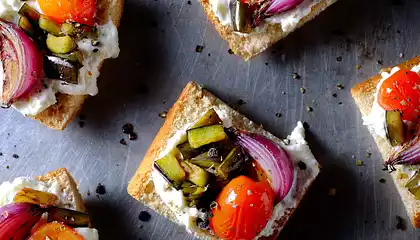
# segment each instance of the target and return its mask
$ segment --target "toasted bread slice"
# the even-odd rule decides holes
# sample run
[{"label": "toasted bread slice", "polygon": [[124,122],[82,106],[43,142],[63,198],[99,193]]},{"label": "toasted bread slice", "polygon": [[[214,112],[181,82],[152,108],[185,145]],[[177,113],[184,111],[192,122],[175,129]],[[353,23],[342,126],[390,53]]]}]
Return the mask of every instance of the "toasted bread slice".
[{"label": "toasted bread slice", "polygon": [[[377,85],[381,79],[381,75],[379,74],[363,82],[356,85],[351,89],[351,93],[363,116],[367,116],[371,110],[374,100]],[[408,179],[409,178],[402,178],[398,176],[397,172],[393,172],[391,175],[404,204],[408,214],[411,219],[413,226],[420,229],[420,200],[416,200],[414,195],[409,192],[404,186]],[[392,146],[384,139],[372,131],[370,131],[379,149],[384,160],[388,158],[392,150]],[[420,64],[420,56],[405,62],[398,65],[397,66],[403,69],[410,69],[415,66]],[[393,68],[386,68],[380,71],[382,72],[384,71],[388,72]]]},{"label": "toasted bread slice", "polygon": [[[32,118],[37,120],[49,127],[59,130],[63,130],[81,110],[82,106],[88,95],[69,95],[58,93],[56,95],[57,99],[57,103],[51,106]],[[121,18],[124,5],[124,0],[97,0],[96,3],[97,5],[96,16],[95,16],[99,23],[104,23],[108,22],[108,19],[111,18],[114,25],[118,27],[120,23]]]},{"label": "toasted bread slice", "polygon": [[63,191],[63,195],[67,197],[66,202],[71,202],[71,209],[82,212],[87,212],[81,195],[78,189],[76,182],[72,176],[66,168],[61,168],[50,172],[42,176],[35,177],[38,180],[44,182],[57,182]]},{"label": "toasted bread slice", "polygon": [[303,25],[314,18],[337,0],[321,0],[312,7],[310,12],[304,17],[292,28],[288,31],[283,31],[282,27],[280,23],[273,24],[273,23],[268,24],[267,29],[260,32],[253,32],[247,35],[239,34],[235,33],[232,27],[227,25],[223,25],[213,11],[209,0],[200,0],[209,19],[216,28],[222,38],[227,41],[231,50],[237,55],[242,57],[246,61],[256,56],[265,50]]},{"label": "toasted bread slice", "polygon": [[[174,137],[179,137],[179,132],[183,133],[190,126],[200,119],[205,112],[212,108],[215,109],[225,124],[250,132],[262,135],[281,145],[281,140],[264,130],[261,125],[256,124],[228,106],[223,102],[208,91],[191,81],[185,88],[177,101],[170,110],[166,116],[166,120],[150,147],[135,174],[128,185],[128,191],[133,197],[167,218],[176,223],[181,224],[170,209],[165,204],[155,190],[154,184],[151,178],[154,160],[158,159],[160,155],[165,154],[175,146]],[[262,237],[259,239],[275,239],[290,217],[312,183],[320,171],[318,163],[311,154],[310,160],[306,158],[307,171],[299,170],[297,161],[302,160],[293,159],[293,164],[295,169],[296,183],[293,191],[289,192],[292,197],[292,205],[282,205],[286,211],[274,216],[278,217],[273,220],[273,232],[267,237]],[[204,239],[215,239],[215,237],[202,230],[201,232],[193,232],[195,236]],[[309,151],[309,147],[305,145]]]}]

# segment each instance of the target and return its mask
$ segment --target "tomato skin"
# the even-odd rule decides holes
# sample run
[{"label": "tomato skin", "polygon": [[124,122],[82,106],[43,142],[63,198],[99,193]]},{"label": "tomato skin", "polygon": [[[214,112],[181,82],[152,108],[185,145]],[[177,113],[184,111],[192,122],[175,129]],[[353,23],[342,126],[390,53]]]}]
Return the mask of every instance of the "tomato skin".
[{"label": "tomato skin", "polygon": [[396,72],[383,82],[379,89],[378,96],[378,104],[386,110],[390,111],[397,110],[401,112],[403,120],[413,121],[417,121],[420,117],[420,76],[415,72],[403,69]]},{"label": "tomato skin", "polygon": [[40,226],[30,237],[28,240],[43,240],[47,239],[54,240],[59,240],[63,239],[70,240],[83,240],[83,237],[80,235],[73,229],[61,223],[55,222],[51,222]]},{"label": "tomato skin", "polygon": [[43,13],[47,16],[60,23],[67,21],[76,22],[81,24],[85,24],[91,26],[94,24],[94,16],[96,11],[95,0],[37,0]]},{"label": "tomato skin", "polygon": [[216,201],[218,206],[212,210],[213,216],[210,220],[210,227],[216,235],[220,238],[227,240],[239,239],[246,240],[255,238],[262,229],[264,229],[273,212],[274,202],[274,194],[270,185],[265,182],[257,182],[245,176],[239,176],[228,183],[223,189]]}]

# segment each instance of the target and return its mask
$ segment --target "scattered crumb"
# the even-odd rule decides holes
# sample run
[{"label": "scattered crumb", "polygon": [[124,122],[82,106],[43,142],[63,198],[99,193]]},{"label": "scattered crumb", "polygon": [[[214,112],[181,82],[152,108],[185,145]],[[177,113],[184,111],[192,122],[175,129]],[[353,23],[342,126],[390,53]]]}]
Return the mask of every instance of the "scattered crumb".
[{"label": "scattered crumb", "polygon": [[16,159],[20,157],[19,156],[18,154],[13,154],[12,157]]},{"label": "scattered crumb", "polygon": [[361,65],[359,64],[356,65],[356,70],[360,70],[361,69]]},{"label": "scattered crumb", "polygon": [[379,180],[380,183],[385,183],[387,181],[383,178],[382,178],[380,179]]},{"label": "scattered crumb", "polygon": [[397,225],[396,223],[396,228],[400,230],[405,230],[405,226],[404,219],[401,217],[397,215],[396,214]]},{"label": "scattered crumb", "polygon": [[363,161],[361,160],[356,160],[356,165],[360,167],[364,165]]},{"label": "scattered crumb", "polygon": [[265,62],[265,65],[268,65],[268,62]]},{"label": "scattered crumb", "polygon": [[377,62],[379,65],[383,65],[383,61],[382,60],[378,60]]},{"label": "scattered crumb", "polygon": [[99,183],[96,188],[96,191],[94,191],[98,194],[102,195],[106,193],[106,191],[105,186]]},{"label": "scattered crumb", "polygon": [[339,105],[342,105],[342,102],[338,102]]},{"label": "scattered crumb", "polygon": [[404,56],[404,53],[400,53],[399,56],[401,58],[405,57]]},{"label": "scattered crumb", "polygon": [[127,143],[125,139],[123,137],[120,141],[120,144],[125,145],[127,145]]},{"label": "scattered crumb", "polygon": [[192,5],[191,1],[189,0],[187,2],[187,4]]},{"label": "scattered crumb", "polygon": [[275,116],[279,118],[283,116],[282,115],[281,113],[276,113]]},{"label": "scattered crumb", "polygon": [[6,165],[6,169],[9,169],[9,165]]},{"label": "scattered crumb", "polygon": [[234,54],[234,53],[230,48],[228,51],[229,54]]},{"label": "scattered crumb", "polygon": [[167,112],[168,111],[164,111],[160,113],[159,112],[159,117],[164,118],[162,119],[166,118]]},{"label": "scattered crumb", "polygon": [[337,88],[341,90],[344,89],[344,85],[343,85],[340,83],[339,82],[336,86]]},{"label": "scattered crumb", "polygon": [[285,95],[286,95],[286,92],[283,91],[282,94]]},{"label": "scattered crumb", "polygon": [[336,59],[337,62],[341,62],[342,61],[342,57],[340,56],[339,55]]},{"label": "scattered crumb", "polygon": [[338,96],[336,95],[338,94],[334,93],[333,92],[332,97],[336,98]]},{"label": "scattered crumb", "polygon": [[137,140],[137,134],[135,132],[131,132],[130,134],[129,132],[129,140],[133,140],[131,141]]},{"label": "scattered crumb", "polygon": [[369,158],[373,155],[369,152],[366,153],[366,158]]},{"label": "scattered crumb", "polygon": [[312,112],[313,110],[313,108],[309,106],[306,106],[307,113],[308,112]]},{"label": "scattered crumb", "polygon": [[90,194],[91,194],[89,190],[86,192],[87,197],[88,196],[90,196]]},{"label": "scattered crumb", "polygon": [[301,86],[300,91],[303,95],[306,91],[306,89],[302,87]]},{"label": "scattered crumb", "polygon": [[293,73],[292,76],[293,79],[300,79],[301,78],[299,74],[297,73]]},{"label": "scattered crumb", "polygon": [[198,45],[197,45],[195,49],[195,52],[200,53],[201,53],[204,48],[204,46]]},{"label": "scattered crumb", "polygon": [[333,197],[336,196],[336,191],[338,191],[334,188],[330,188],[328,192],[328,195]]}]

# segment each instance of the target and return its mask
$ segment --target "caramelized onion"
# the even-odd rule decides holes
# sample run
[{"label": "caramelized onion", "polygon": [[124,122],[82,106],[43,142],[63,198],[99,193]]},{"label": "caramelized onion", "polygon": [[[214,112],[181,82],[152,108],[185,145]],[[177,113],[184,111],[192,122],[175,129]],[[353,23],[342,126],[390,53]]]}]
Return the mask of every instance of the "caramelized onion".
[{"label": "caramelized onion", "polygon": [[3,107],[7,107],[17,100],[28,96],[37,90],[41,89],[42,85],[41,81],[44,77],[43,68],[43,56],[41,52],[37,47],[36,43],[21,29],[12,23],[6,22],[0,19],[0,30],[1,66],[0,81],[2,81],[1,88],[1,103]]}]

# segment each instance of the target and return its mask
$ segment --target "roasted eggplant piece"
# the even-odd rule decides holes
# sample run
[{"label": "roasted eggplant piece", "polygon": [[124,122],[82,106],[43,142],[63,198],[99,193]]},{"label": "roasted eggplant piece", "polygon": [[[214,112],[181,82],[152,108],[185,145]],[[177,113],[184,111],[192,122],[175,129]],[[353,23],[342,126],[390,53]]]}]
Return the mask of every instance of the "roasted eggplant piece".
[{"label": "roasted eggplant piece", "polygon": [[179,144],[177,147],[177,148],[181,154],[182,158],[183,159],[185,160],[190,159],[204,152],[206,150],[204,149],[196,148],[192,148],[188,142],[184,142],[186,143]]},{"label": "roasted eggplant piece", "polygon": [[210,177],[208,172],[194,164],[191,163],[187,161],[182,161],[181,164],[182,168],[183,168],[187,175],[187,180],[195,184],[200,187],[203,187],[207,185],[209,181]]},{"label": "roasted eggplant piece", "polygon": [[409,191],[415,196],[417,200],[420,200],[420,176],[419,171],[415,171],[417,172],[409,179],[405,185],[405,186],[408,190]]},{"label": "roasted eggplant piece", "polygon": [[400,112],[396,111],[386,111],[385,116],[387,137],[389,141],[392,146],[398,146],[403,144],[404,140],[404,124],[402,120]]},{"label": "roasted eggplant piece", "polygon": [[217,169],[221,163],[222,157],[218,155],[218,151],[217,148],[210,148],[209,151],[203,153],[189,160],[192,163],[206,170],[207,171],[215,174]]},{"label": "roasted eggplant piece", "polygon": [[35,31],[31,23],[28,18],[24,16],[20,16],[18,22],[18,26],[26,32],[29,36],[33,37],[35,33]]},{"label": "roasted eggplant piece", "polygon": [[75,63],[83,64],[83,53],[79,51],[73,51],[73,52],[66,54],[54,54],[53,52],[53,55],[69,61]]},{"label": "roasted eggplant piece", "polygon": [[75,30],[75,28],[76,28],[74,24],[70,23],[63,23],[60,27],[62,33],[66,34],[64,35],[69,35],[71,36]]},{"label": "roasted eggplant piece", "polygon": [[80,65],[55,56],[45,56],[44,59],[44,71],[47,77],[51,79],[55,79],[64,81],[68,83],[75,84],[79,83],[78,82],[78,77]]},{"label": "roasted eggplant piece", "polygon": [[90,221],[89,215],[85,213],[77,211],[66,209],[54,207],[49,207],[48,210],[48,221],[55,221],[62,222],[62,223],[71,227],[86,227],[89,225]]},{"label": "roasted eggplant piece", "polygon": [[30,4],[24,3],[20,9],[18,13],[23,16],[27,17],[28,18],[34,22],[38,22],[38,21],[40,17],[40,13],[29,5]]},{"label": "roasted eggplant piece", "polygon": [[46,42],[48,49],[52,52],[58,54],[65,54],[70,52],[74,50],[76,46],[76,44],[73,39],[69,36],[64,36],[58,37],[51,34],[48,34]]},{"label": "roasted eggplant piece", "polygon": [[181,166],[177,158],[171,152],[164,157],[155,161],[155,163],[158,167],[159,169],[165,176],[168,179],[175,185],[179,185],[185,180],[186,176],[186,174],[184,170]]},{"label": "roasted eggplant piece", "polygon": [[44,15],[40,15],[38,23],[40,28],[45,31],[56,36],[59,36],[61,33],[60,27],[52,20],[46,16]]},{"label": "roasted eggplant piece", "polygon": [[217,125],[213,125],[196,128],[187,131],[187,135],[188,141],[191,147],[194,148],[198,148],[205,145],[216,142],[224,140],[228,137],[227,136],[222,125],[216,124]]},{"label": "roasted eggplant piece", "polygon": [[234,31],[241,32],[245,32],[246,26],[247,26],[248,12],[248,4],[241,0],[230,0],[229,5],[229,9],[231,17],[231,20]]},{"label": "roasted eggplant piece", "polygon": [[200,118],[200,120],[193,125],[190,129],[192,129],[206,126],[218,124],[222,124],[222,122],[218,115],[213,108],[209,110]]},{"label": "roasted eggplant piece", "polygon": [[225,180],[237,173],[241,171],[246,165],[246,164],[250,162],[250,157],[245,153],[241,147],[237,146],[235,146],[225,158],[218,168],[217,169],[217,177],[223,180]]}]

